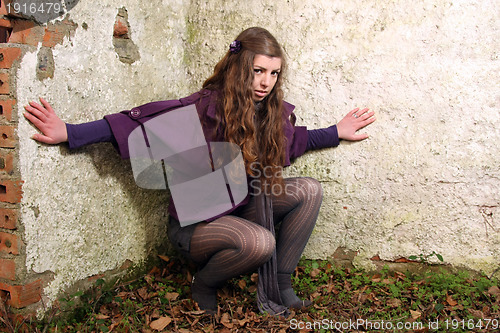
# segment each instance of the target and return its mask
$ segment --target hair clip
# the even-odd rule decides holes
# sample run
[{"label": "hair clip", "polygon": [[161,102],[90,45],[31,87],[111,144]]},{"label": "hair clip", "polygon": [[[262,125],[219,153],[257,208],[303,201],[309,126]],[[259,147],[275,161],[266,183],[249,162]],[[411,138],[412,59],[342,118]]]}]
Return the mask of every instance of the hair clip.
[{"label": "hair clip", "polygon": [[234,54],[236,54],[240,52],[241,48],[241,42],[237,40],[234,40],[230,45],[230,52]]}]

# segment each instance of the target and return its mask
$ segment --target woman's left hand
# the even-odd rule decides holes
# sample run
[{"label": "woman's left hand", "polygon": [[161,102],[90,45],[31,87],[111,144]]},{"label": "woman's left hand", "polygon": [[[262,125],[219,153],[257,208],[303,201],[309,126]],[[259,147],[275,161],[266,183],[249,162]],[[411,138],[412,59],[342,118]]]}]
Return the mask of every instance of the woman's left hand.
[{"label": "woman's left hand", "polygon": [[363,140],[369,137],[367,133],[356,134],[357,131],[367,126],[375,121],[374,112],[369,112],[369,108],[362,109],[356,108],[348,113],[337,125],[337,129],[339,138],[340,139],[351,141],[358,141]]},{"label": "woman's left hand", "polygon": [[27,105],[25,105],[24,117],[29,121],[42,133],[37,133],[32,136],[33,139],[40,142],[48,144],[56,144],[67,141],[68,137],[67,132],[66,125],[56,114],[49,103],[44,99],[40,97],[41,105],[32,101]]}]

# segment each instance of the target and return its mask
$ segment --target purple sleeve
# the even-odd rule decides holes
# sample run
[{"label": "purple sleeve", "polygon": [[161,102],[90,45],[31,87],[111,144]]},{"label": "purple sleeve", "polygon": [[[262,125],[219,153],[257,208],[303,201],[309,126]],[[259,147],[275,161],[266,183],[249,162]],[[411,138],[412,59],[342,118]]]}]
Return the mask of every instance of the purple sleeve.
[{"label": "purple sleeve", "polygon": [[312,130],[308,130],[308,135],[307,146],[306,150],[314,150],[324,148],[335,147],[339,145],[339,139],[336,124],[326,128]]},{"label": "purple sleeve", "polygon": [[79,148],[83,146],[95,143],[104,142],[110,142],[114,143],[115,141],[114,137],[109,124],[105,119],[95,121],[86,123],[78,124],[66,124],[68,139],[69,148],[72,149]]},{"label": "purple sleeve", "polygon": [[290,165],[290,161],[299,157],[303,155],[306,151],[307,144],[308,138],[308,129],[304,126],[294,126],[293,131],[289,139],[291,143],[288,146],[286,161],[285,166]]}]

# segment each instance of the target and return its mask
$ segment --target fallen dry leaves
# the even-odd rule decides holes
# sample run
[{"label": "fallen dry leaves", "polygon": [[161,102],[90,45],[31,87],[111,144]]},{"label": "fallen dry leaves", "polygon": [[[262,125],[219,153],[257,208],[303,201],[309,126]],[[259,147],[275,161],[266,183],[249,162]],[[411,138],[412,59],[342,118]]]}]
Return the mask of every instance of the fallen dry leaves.
[{"label": "fallen dry leaves", "polygon": [[172,321],[172,319],[171,318],[167,316],[163,316],[158,319],[151,322],[149,326],[153,329],[157,331],[161,331],[165,329]]},{"label": "fallen dry leaves", "polygon": [[[449,290],[441,298],[431,297],[426,302],[417,295],[430,284],[425,278],[410,282],[405,274],[398,272],[387,274],[366,274],[347,268],[336,269],[332,264],[297,267],[294,275],[297,279],[294,284],[299,293],[313,301],[311,309],[292,311],[290,318],[277,318],[259,313],[255,302],[258,277],[256,273],[229,281],[218,293],[218,312],[214,315],[205,314],[190,297],[190,281],[195,268],[181,258],[161,256],[161,263],[144,276],[135,281],[120,284],[107,291],[96,289],[94,297],[88,305],[94,310],[79,324],[68,324],[48,327],[47,332],[130,332],[149,333],[168,332],[189,333],[244,332],[256,333],[312,332],[314,329],[291,329],[291,322],[308,323],[321,322],[325,319],[334,323],[362,320],[386,320],[427,323],[433,320],[459,319],[468,317],[480,319],[500,317],[500,289],[495,284],[476,295],[476,301],[467,307],[460,303],[459,295]],[[360,325],[355,332],[369,332],[369,326]],[[394,296],[394,288],[399,288],[405,282],[405,289],[398,289],[400,296]],[[26,332],[42,332],[34,324]],[[426,332],[429,330],[416,330],[413,332]],[[332,332],[341,331],[352,331],[331,329]],[[488,332],[479,328],[477,332]]]}]

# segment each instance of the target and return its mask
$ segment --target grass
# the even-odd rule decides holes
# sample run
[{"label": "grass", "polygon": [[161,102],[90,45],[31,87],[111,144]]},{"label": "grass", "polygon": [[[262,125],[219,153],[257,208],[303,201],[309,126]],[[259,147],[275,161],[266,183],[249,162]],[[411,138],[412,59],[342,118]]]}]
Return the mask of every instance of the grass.
[{"label": "grass", "polygon": [[294,311],[288,319],[281,319],[259,313],[255,304],[257,274],[247,275],[230,281],[219,293],[219,310],[216,316],[205,315],[190,298],[190,278],[193,271],[181,258],[166,258],[160,265],[139,279],[119,285],[107,286],[104,280],[98,280],[93,288],[87,292],[64,296],[48,313],[44,319],[29,321],[9,327],[7,319],[0,330],[7,332],[206,332],[370,332],[495,332],[500,330],[500,291],[498,281],[482,276],[472,276],[466,272],[450,273],[445,271],[416,274],[405,272],[392,272],[386,267],[378,273],[368,273],[360,270],[338,267],[327,261],[302,260],[297,268],[293,277],[294,288],[301,297],[309,297],[315,305],[307,310]]}]

